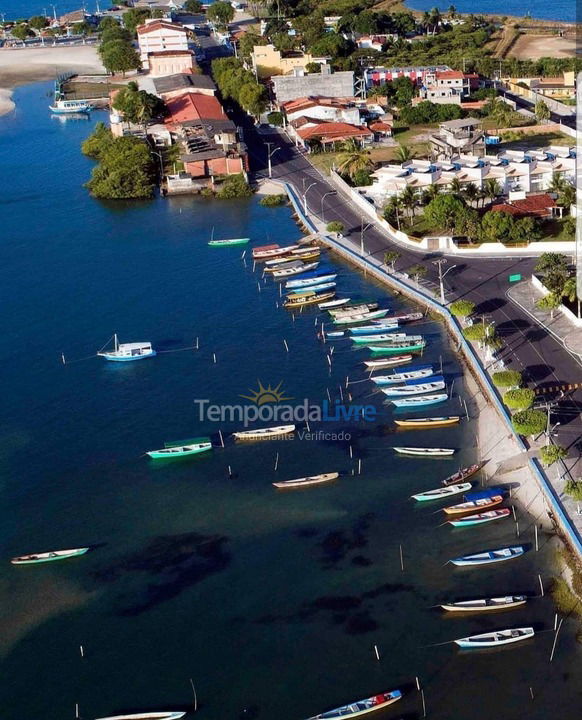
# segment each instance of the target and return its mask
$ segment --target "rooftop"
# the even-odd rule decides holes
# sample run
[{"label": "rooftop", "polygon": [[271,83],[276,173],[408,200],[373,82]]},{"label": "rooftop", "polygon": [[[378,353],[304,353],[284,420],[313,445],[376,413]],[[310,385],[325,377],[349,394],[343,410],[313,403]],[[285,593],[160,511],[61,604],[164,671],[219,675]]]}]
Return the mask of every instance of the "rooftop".
[{"label": "rooftop", "polygon": [[183,89],[206,89],[216,91],[216,86],[210,77],[206,75],[185,73],[177,73],[179,74],[170,75],[158,78],[153,78],[154,87],[157,93],[161,94]]},{"label": "rooftop", "polygon": [[514,200],[506,203],[502,203],[492,206],[491,210],[505,212],[517,216],[546,216],[549,209],[556,207],[556,203],[552,197],[546,193],[530,195],[523,199]]},{"label": "rooftop", "polygon": [[483,123],[481,120],[473,118],[467,118],[465,119],[457,119],[440,123],[438,127],[448,130],[454,130],[474,127],[479,126]]},{"label": "rooftop", "polygon": [[369,137],[373,133],[366,127],[353,125],[348,123],[338,122],[322,122],[315,126],[302,128],[297,131],[299,136],[305,140],[317,138],[321,138],[323,142],[331,142],[348,138]]},{"label": "rooftop", "polygon": [[187,30],[179,24],[157,19],[152,21],[151,21],[137,27],[137,31],[138,35],[141,35],[162,30],[168,30],[187,34]]},{"label": "rooftop", "polygon": [[204,95],[200,93],[185,92],[182,94],[170,99],[166,102],[168,113],[166,120],[166,124],[178,125],[184,123],[202,119],[207,120],[218,120],[227,119],[223,109],[219,101],[213,96]]}]

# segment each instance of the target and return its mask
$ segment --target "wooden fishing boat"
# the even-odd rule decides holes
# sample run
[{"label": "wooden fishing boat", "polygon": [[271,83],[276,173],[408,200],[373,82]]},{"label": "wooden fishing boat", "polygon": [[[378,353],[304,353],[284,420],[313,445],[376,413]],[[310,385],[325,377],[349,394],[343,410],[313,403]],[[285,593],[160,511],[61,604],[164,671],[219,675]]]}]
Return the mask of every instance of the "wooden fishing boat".
[{"label": "wooden fishing boat", "polygon": [[138,713],[109,716],[96,719],[97,720],[179,720],[186,715],[186,711],[163,711],[161,712],[154,712]]},{"label": "wooden fishing boat", "polygon": [[310,273],[307,277],[292,280],[286,282],[285,287],[287,289],[291,289],[302,288],[311,285],[321,284],[333,281],[337,278],[337,273],[331,273],[323,270],[322,272],[314,274]]},{"label": "wooden fishing boat", "polygon": [[312,260],[320,258],[321,252],[320,248],[307,248],[305,249],[301,248],[295,251],[292,251],[288,257],[298,258],[304,261]]},{"label": "wooden fishing boat", "polygon": [[378,385],[384,385],[395,384],[412,380],[418,380],[430,377],[433,375],[433,369],[431,365],[427,365],[425,366],[415,366],[399,371],[392,372],[390,375],[380,375],[372,377],[371,380]]},{"label": "wooden fishing boat", "polygon": [[378,302],[369,302],[359,301],[354,303],[350,303],[348,307],[343,307],[339,309],[331,309],[328,311],[332,317],[337,317],[349,315],[366,313],[378,309]]},{"label": "wooden fishing boat", "polygon": [[497,495],[487,498],[483,498],[475,500],[471,500],[455,505],[443,509],[445,513],[449,515],[466,514],[476,511],[483,512],[493,508],[502,503],[504,499],[502,495]]},{"label": "wooden fishing boat", "polygon": [[517,608],[526,604],[528,597],[521,595],[516,596],[510,596],[491,598],[486,598],[442,604],[441,608],[447,612],[460,613],[469,613],[503,611]]},{"label": "wooden fishing boat", "polygon": [[510,560],[522,556],[525,552],[524,546],[512,546],[459,557],[449,561],[456,566],[470,566],[491,564]]},{"label": "wooden fishing boat", "polygon": [[391,343],[398,342],[402,342],[406,340],[409,340],[410,336],[407,336],[406,333],[394,333],[388,334],[384,331],[383,333],[368,335],[354,336],[350,338],[355,345],[366,345],[372,342]]},{"label": "wooden fishing boat", "polygon": [[276,244],[254,247],[252,253],[253,260],[257,260],[257,261],[270,259],[287,254],[299,247],[298,245],[293,245],[282,247]]},{"label": "wooden fishing boat", "polygon": [[335,282],[329,282],[320,284],[310,285],[305,287],[293,289],[292,292],[287,294],[287,297],[294,295],[306,294],[312,292],[322,292],[329,289],[337,287]]},{"label": "wooden fishing boat", "polygon": [[442,417],[422,418],[414,419],[412,418],[404,420],[394,420],[395,424],[401,427],[424,429],[434,427],[443,427],[453,425],[460,422],[460,416],[444,416]]},{"label": "wooden fishing boat", "polygon": [[210,438],[206,437],[170,442],[166,442],[163,449],[148,451],[147,454],[153,459],[168,459],[193,455],[208,451],[212,449],[212,444]]},{"label": "wooden fishing boat", "polygon": [[333,331],[331,332],[326,332],[325,335],[326,338],[335,338],[344,337],[344,331]]},{"label": "wooden fishing boat", "polygon": [[276,271],[289,269],[294,268],[300,268],[304,267],[304,263],[301,260],[293,259],[291,260],[287,260],[284,262],[280,262],[273,265],[267,266],[264,268],[264,272],[267,273],[274,274]]},{"label": "wooden fishing boat", "polygon": [[456,484],[465,480],[477,473],[483,465],[483,463],[478,463],[465,468],[460,469],[455,473],[441,481],[441,484],[445,486],[447,485]]},{"label": "wooden fishing boat", "polygon": [[316,304],[322,300],[331,299],[336,295],[334,290],[324,292],[318,293],[312,291],[309,293],[304,293],[298,294],[296,293],[288,295],[287,299],[283,303],[283,307],[288,308],[293,308]]},{"label": "wooden fishing boat", "polygon": [[99,351],[97,355],[103,357],[108,361],[123,362],[135,361],[145,359],[156,356],[156,352],[152,347],[151,343],[147,342],[127,343],[119,344],[117,333],[114,336],[114,346],[113,350],[103,351]]},{"label": "wooden fishing boat", "polygon": [[335,307],[342,306],[349,302],[351,298],[344,298],[342,299],[336,299],[323,303],[319,304],[318,306],[320,310],[328,310]]},{"label": "wooden fishing boat", "polygon": [[386,314],[389,310],[377,310],[371,311],[365,313],[351,314],[334,317],[333,324],[356,324],[370,320],[376,317],[381,317]]},{"label": "wooden fishing boat", "polygon": [[76,557],[83,555],[89,551],[89,547],[85,547],[83,548],[78,548],[29,554],[12,558],[10,562],[15,565],[38,564]]},{"label": "wooden fishing boat", "polygon": [[419,502],[425,502],[445,498],[450,496],[464,493],[472,488],[471,483],[462,483],[462,484],[451,486],[444,488],[439,488],[418,493],[411,496],[411,498]]},{"label": "wooden fishing boat", "polygon": [[290,267],[282,269],[275,270],[271,275],[276,279],[278,279],[286,277],[303,273],[316,268],[320,264],[316,262],[314,263],[308,263],[306,264],[300,263],[300,266],[294,267]]},{"label": "wooden fishing boat", "polygon": [[436,404],[448,400],[448,396],[447,393],[437,393],[433,395],[416,396],[404,398],[394,398],[390,401],[397,407],[403,407],[407,408],[422,407],[429,405]]},{"label": "wooden fishing boat", "polygon": [[349,329],[350,334],[355,335],[367,335],[369,334],[376,335],[387,332],[394,329],[398,328],[398,322],[391,322],[389,323],[384,323],[381,325],[370,325],[355,327]]},{"label": "wooden fishing boat", "polygon": [[209,246],[214,247],[235,246],[238,245],[244,245],[250,243],[250,238],[230,238],[232,239],[210,240],[208,243]]},{"label": "wooden fishing boat", "polygon": [[402,397],[419,395],[445,389],[445,384],[444,379],[440,378],[440,379],[416,385],[390,386],[386,387],[380,387],[381,392],[390,397]]},{"label": "wooden fishing boat", "polygon": [[332,473],[327,473],[291,480],[271,483],[273,486],[280,489],[295,488],[321,484],[333,481],[339,477],[339,473],[337,471]]},{"label": "wooden fishing boat", "polygon": [[389,354],[393,353],[410,352],[418,352],[423,350],[426,346],[426,342],[424,339],[420,341],[411,343],[407,341],[393,343],[389,345],[369,345],[367,346],[372,352]]},{"label": "wooden fishing boat", "polygon": [[412,322],[415,321],[420,320],[425,316],[420,312],[413,312],[397,315],[387,316],[386,319],[388,321],[396,321],[400,323]]},{"label": "wooden fishing boat", "polygon": [[506,629],[479,634],[455,640],[454,642],[461,648],[491,648],[516,643],[533,637],[536,631],[531,627],[523,627],[514,629]]},{"label": "wooden fishing boat", "polygon": [[236,440],[267,440],[277,438],[283,438],[292,434],[295,430],[296,425],[285,425],[273,427],[234,432],[232,435]]},{"label": "wooden fishing boat", "polygon": [[453,455],[455,453],[455,449],[445,448],[431,448],[409,447],[404,447],[396,446],[392,448],[399,454],[429,457],[441,457]]},{"label": "wooden fishing boat", "polygon": [[379,369],[400,365],[412,361],[413,357],[412,355],[403,355],[387,358],[375,359],[364,361],[364,365],[370,370]]},{"label": "wooden fishing boat", "polygon": [[449,520],[448,523],[456,527],[466,527],[484,524],[489,522],[508,517],[511,512],[509,508],[500,508],[502,509],[492,510],[463,517],[462,518]]},{"label": "wooden fishing boat", "polygon": [[354,718],[379,710],[383,709],[394,703],[402,698],[402,694],[400,690],[396,690],[389,692],[383,693],[343,706],[334,709],[309,718],[308,720],[323,720],[341,718]]}]

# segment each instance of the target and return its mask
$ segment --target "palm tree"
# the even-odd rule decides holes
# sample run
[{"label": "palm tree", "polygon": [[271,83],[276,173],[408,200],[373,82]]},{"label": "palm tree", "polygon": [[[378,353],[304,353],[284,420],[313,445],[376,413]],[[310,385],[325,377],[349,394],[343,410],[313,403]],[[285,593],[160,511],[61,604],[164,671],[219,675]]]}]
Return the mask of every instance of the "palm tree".
[{"label": "palm tree", "polygon": [[425,30],[426,34],[428,34],[428,28],[430,27],[431,21],[430,13],[427,11],[425,11],[420,22],[421,28],[422,26]]},{"label": "palm tree", "polygon": [[451,182],[450,181],[449,188],[451,193],[457,195],[461,194],[462,190],[462,186],[460,180],[456,177],[454,177]]},{"label": "palm tree", "polygon": [[430,20],[433,27],[433,36],[437,32],[439,25],[442,20],[442,15],[438,8],[434,7],[430,12]]},{"label": "palm tree", "polygon": [[342,172],[352,177],[358,172],[364,170],[369,170],[373,165],[370,151],[362,149],[354,140],[350,140],[342,145],[342,153],[339,158],[339,162],[338,169]]},{"label": "palm tree", "polygon": [[448,15],[451,20],[454,20],[456,16],[456,8],[455,6],[451,4],[448,9]]},{"label": "palm tree", "polygon": [[402,205],[400,197],[396,195],[392,195],[389,200],[383,211],[383,215],[384,219],[391,223],[396,222],[397,228],[400,231],[400,216],[399,211]]},{"label": "palm tree", "polygon": [[557,172],[553,172],[552,177],[550,184],[548,188],[551,192],[558,194],[564,191],[567,182],[564,178],[563,175]]},{"label": "palm tree", "polygon": [[575,187],[571,183],[566,181],[564,186],[560,193],[559,198],[559,204],[568,209],[575,203],[576,199],[577,192]]},{"label": "palm tree", "polygon": [[500,127],[507,126],[510,121],[513,114],[513,111],[510,106],[501,99],[493,97],[489,100],[484,108],[487,114],[493,119],[496,124],[496,130]]},{"label": "palm tree", "polygon": [[403,164],[413,158],[413,154],[408,146],[399,145],[396,155],[396,157],[401,164]]},{"label": "palm tree", "polygon": [[410,211],[410,223],[412,226],[414,211],[418,201],[417,195],[413,188],[407,185],[400,195],[400,201],[403,207]]},{"label": "palm tree", "polygon": [[427,204],[437,196],[440,192],[441,186],[437,184],[432,184],[426,188],[423,194],[423,201]]},{"label": "palm tree", "polygon": [[384,255],[384,263],[391,266],[393,274],[395,271],[395,264],[397,260],[401,257],[401,253],[394,251],[387,251]]},{"label": "palm tree", "polygon": [[475,183],[471,182],[465,186],[464,190],[464,194],[469,204],[472,206],[474,201],[478,198],[479,191]]},{"label": "palm tree", "polygon": [[497,179],[493,178],[489,178],[485,180],[484,189],[485,197],[489,198],[493,201],[496,197],[502,194],[502,189]]}]

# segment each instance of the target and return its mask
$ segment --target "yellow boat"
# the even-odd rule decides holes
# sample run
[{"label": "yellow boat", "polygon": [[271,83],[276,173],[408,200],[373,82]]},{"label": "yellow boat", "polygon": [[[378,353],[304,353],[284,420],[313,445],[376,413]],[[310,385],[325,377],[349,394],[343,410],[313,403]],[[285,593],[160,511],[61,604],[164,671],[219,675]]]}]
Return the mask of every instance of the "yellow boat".
[{"label": "yellow boat", "polygon": [[335,295],[335,291],[333,291],[318,293],[314,291],[301,293],[293,293],[289,294],[283,304],[284,308],[291,308],[314,304],[333,298]]},{"label": "yellow boat", "polygon": [[394,420],[395,424],[402,427],[414,428],[440,427],[453,425],[460,422],[460,416],[450,416],[446,417],[419,418],[415,419]]}]

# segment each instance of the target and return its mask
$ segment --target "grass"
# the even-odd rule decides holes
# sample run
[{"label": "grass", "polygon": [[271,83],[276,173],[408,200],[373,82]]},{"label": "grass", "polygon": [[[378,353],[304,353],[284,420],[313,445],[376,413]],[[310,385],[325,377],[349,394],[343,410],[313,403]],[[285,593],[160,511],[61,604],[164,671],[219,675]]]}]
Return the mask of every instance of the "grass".
[{"label": "grass", "polygon": [[417,215],[412,218],[412,225],[410,225],[410,217],[401,218],[401,229],[408,234],[418,237],[441,235],[448,234],[435,228],[427,222],[423,215]]},{"label": "grass", "polygon": [[551,595],[558,611],[565,616],[574,615],[582,616],[582,602],[570,588],[567,582],[560,578],[552,578]]},{"label": "grass", "polygon": [[555,218],[551,219],[545,220],[542,223],[542,229],[543,235],[541,240],[551,242],[551,241],[570,242],[574,240],[573,237],[565,232],[564,225],[567,218]]},{"label": "grass", "polygon": [[[500,150],[507,150],[511,149],[524,150],[534,148],[545,147],[549,145],[562,145],[569,146],[575,143],[574,139],[560,132],[553,131],[549,131],[542,126],[539,126],[539,132],[531,131],[521,134],[518,138],[500,143],[500,145],[494,146]],[[517,128],[514,133],[519,134],[519,130]]]},{"label": "grass", "polygon": [[[334,165],[338,165],[340,161],[339,159],[343,153],[341,152],[322,152],[320,153],[312,153],[307,156],[312,165],[328,175]],[[374,163],[378,164],[397,161],[398,146],[382,146],[370,148],[371,158]]]},{"label": "grass", "polygon": [[124,85],[107,82],[102,83],[92,82],[70,82],[65,84],[65,94],[67,99],[85,99],[106,98],[111,90],[117,88],[124,87]]}]

